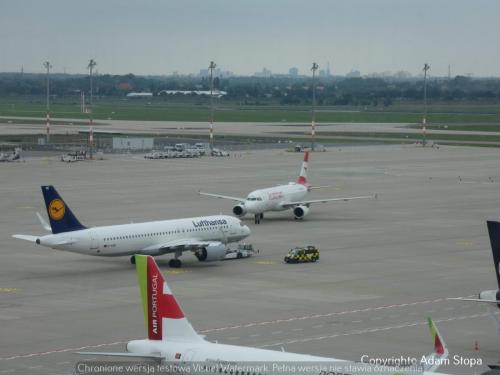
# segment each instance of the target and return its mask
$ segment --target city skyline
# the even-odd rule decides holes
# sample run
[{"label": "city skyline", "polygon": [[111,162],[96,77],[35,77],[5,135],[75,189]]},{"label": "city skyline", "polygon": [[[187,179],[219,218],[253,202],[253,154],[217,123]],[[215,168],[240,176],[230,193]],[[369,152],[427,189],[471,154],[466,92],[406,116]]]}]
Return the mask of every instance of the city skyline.
[{"label": "city skyline", "polygon": [[474,3],[462,0],[425,0],[416,2],[393,0],[312,1],[278,0],[271,2],[256,0],[251,3],[218,0],[203,2],[193,0],[161,2],[152,1],[136,2],[113,0],[102,2],[90,0],[84,4],[71,3],[71,9],[64,0],[50,0],[46,3],[30,0],[4,1],[0,7],[0,71],[17,72],[23,67],[25,72],[43,73],[42,61],[51,61],[54,73],[85,74],[89,58],[97,60],[96,70],[101,74],[170,75],[176,72],[181,75],[196,74],[213,60],[221,70],[248,76],[265,69],[275,74],[287,74],[290,68],[297,67],[299,75],[309,75],[312,62],[316,62],[326,71],[328,61],[332,75],[346,75],[353,71],[360,71],[362,76],[376,73],[405,71],[416,77],[420,74],[424,63],[430,63],[430,76],[447,76],[451,64],[451,75],[471,75],[475,77],[500,76],[500,51],[495,47],[500,30],[496,17],[500,10],[500,3],[493,0],[479,0]]}]

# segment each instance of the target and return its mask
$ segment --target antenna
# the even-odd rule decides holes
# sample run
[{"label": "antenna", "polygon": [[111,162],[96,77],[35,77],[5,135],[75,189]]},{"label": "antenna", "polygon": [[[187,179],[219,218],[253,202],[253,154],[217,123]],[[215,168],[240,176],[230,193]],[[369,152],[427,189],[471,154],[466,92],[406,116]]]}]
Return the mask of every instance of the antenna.
[{"label": "antenna", "polygon": [[313,73],[312,82],[313,89],[312,96],[312,111],[311,132],[311,151],[314,151],[315,147],[315,116],[316,96],[316,92],[315,94],[316,89],[315,74],[319,67],[319,65],[315,62],[313,62],[312,67],[311,69]]},{"label": "antenna", "polygon": [[49,61],[44,61],[43,65],[46,69],[46,143],[48,144],[50,140],[50,70],[52,66]]},{"label": "antenna", "polygon": [[91,58],[87,67],[89,69],[90,85],[90,101],[88,110],[89,110],[89,150],[90,155],[89,156],[91,160],[93,157],[93,79],[92,81],[94,67],[97,65],[96,61],[92,59]]},{"label": "antenna", "polygon": [[427,87],[426,89],[427,83],[427,79],[426,81],[427,76],[427,72],[430,68],[430,67],[426,62],[423,69],[424,73],[424,113],[422,123],[422,146],[425,147],[426,145],[426,127],[427,107]]},{"label": "antenna", "polygon": [[210,149],[213,150],[214,144],[213,124],[214,118],[213,96],[213,71],[216,67],[216,63],[213,61],[211,61],[209,66],[210,74],[210,122],[209,135]]}]

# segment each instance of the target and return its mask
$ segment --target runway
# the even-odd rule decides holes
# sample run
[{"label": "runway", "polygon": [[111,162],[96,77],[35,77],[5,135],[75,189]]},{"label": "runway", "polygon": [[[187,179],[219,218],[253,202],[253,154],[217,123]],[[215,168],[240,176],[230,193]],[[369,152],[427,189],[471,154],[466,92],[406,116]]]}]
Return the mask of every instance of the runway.
[{"label": "runway", "polygon": [[[497,289],[485,219],[499,216],[500,149],[457,147],[423,149],[410,146],[362,146],[332,149],[312,154],[308,172],[312,184],[332,187],[311,193],[311,198],[354,196],[378,193],[378,199],[314,205],[304,221],[294,221],[291,212],[266,214],[262,224],[254,226],[252,217],[245,218],[253,233],[248,239],[261,252],[250,259],[201,264],[190,253],[183,256],[184,268],[170,271],[167,256],[157,259],[170,285],[194,327],[212,341],[327,356],[358,361],[365,355],[373,357],[422,356],[433,351],[426,323],[427,315],[434,319],[453,355],[482,360],[483,366],[451,365],[440,368],[441,373],[466,374],[486,372],[485,364],[499,361],[498,344],[500,338],[484,306],[454,301],[448,298],[471,296],[484,289]],[[39,185],[54,184],[83,225],[93,226],[231,212],[232,202],[198,196],[197,190],[244,197],[250,190],[296,179],[303,155],[276,150],[243,152],[239,157],[165,160],[147,160],[131,155],[114,155],[107,160],[66,164],[53,157],[28,158],[24,163],[0,164],[0,255],[0,374],[69,374],[80,357],[72,353],[79,350],[122,351],[127,341],[144,337],[145,332],[135,271],[127,258],[99,258],[54,251],[11,238],[14,233],[43,234],[34,212],[45,212]],[[291,265],[282,262],[289,247],[314,244],[322,251],[319,263]]]}]

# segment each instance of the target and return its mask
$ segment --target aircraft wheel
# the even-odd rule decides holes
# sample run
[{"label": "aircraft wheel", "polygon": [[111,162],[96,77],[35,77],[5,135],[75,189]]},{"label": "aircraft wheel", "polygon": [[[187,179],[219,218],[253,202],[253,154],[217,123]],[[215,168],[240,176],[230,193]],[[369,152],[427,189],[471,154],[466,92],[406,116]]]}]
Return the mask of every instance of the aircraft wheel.
[{"label": "aircraft wheel", "polygon": [[134,265],[136,264],[135,255],[134,255],[130,257],[130,263]]},{"label": "aircraft wheel", "polygon": [[171,259],[169,262],[169,267],[174,268],[180,268],[182,266],[182,262],[178,259]]}]

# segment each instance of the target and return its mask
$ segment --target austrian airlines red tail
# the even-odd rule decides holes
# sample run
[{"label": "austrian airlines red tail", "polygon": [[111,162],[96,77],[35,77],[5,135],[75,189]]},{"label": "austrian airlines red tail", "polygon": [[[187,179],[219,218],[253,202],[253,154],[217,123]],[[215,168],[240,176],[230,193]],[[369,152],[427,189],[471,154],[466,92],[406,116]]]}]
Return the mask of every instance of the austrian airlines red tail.
[{"label": "austrian airlines red tail", "polygon": [[176,341],[198,341],[202,339],[195,331],[185,316],[182,310],[168,286],[156,263],[152,257],[148,256],[136,256],[136,267],[140,288],[146,326],[149,340]]},{"label": "austrian airlines red tail", "polygon": [[297,180],[297,181],[298,184],[307,185],[305,186],[309,185],[307,178],[307,172],[309,157],[309,151],[305,151],[304,156],[304,158],[299,176]]}]

